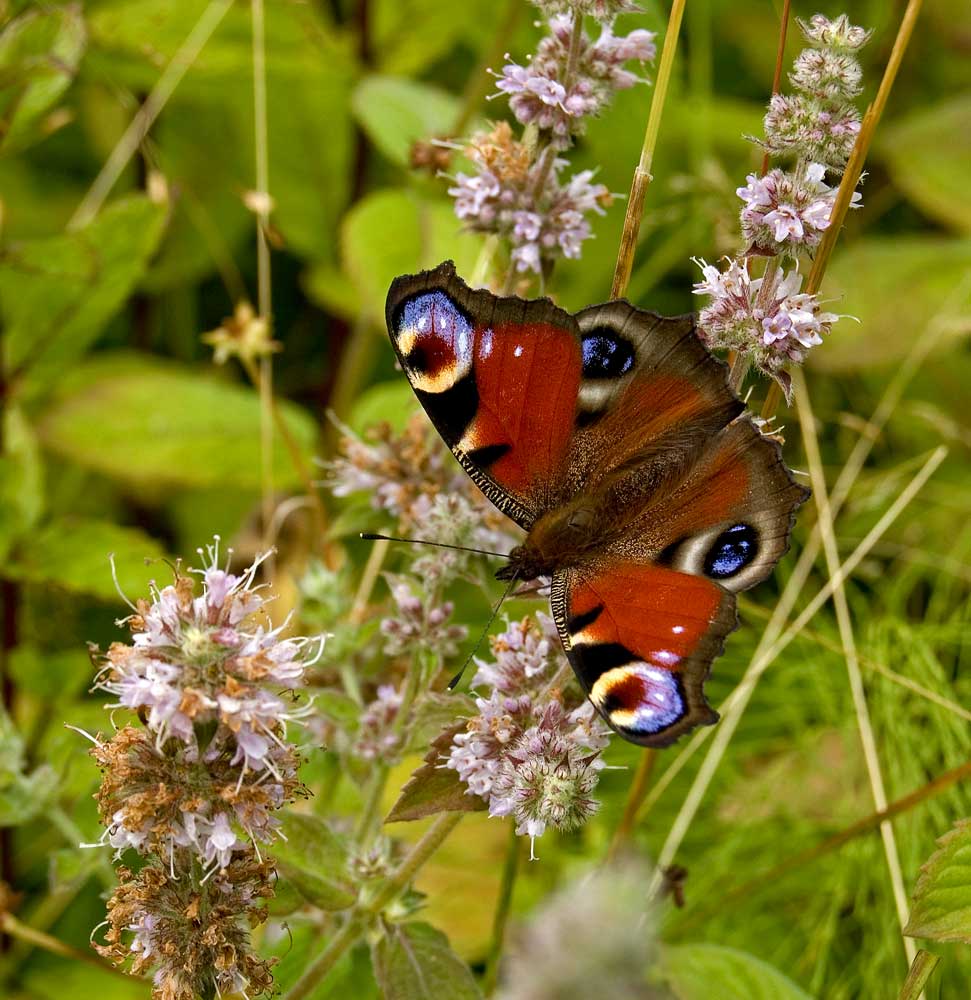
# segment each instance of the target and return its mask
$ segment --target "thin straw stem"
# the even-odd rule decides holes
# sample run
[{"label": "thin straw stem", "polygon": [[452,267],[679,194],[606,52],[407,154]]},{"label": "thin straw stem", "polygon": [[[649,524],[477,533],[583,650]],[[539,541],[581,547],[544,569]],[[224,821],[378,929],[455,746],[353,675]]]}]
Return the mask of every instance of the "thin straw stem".
[{"label": "thin straw stem", "polygon": [[638,165],[633,176],[611,291],[611,299],[621,298],[625,295],[630,278],[637,244],[647,190],[651,180],[651,168],[676,50],[686,0],[673,1],[663,44],[659,67]]},{"label": "thin straw stem", "polygon": [[68,231],[84,227],[95,217],[126,166],[177,87],[233,4],[233,0],[211,0],[186,38],[165,68],[144,102],[117,143],[86,194],[68,222]]},{"label": "thin straw stem", "polygon": [[[881,766],[866,697],[847,597],[841,581],[833,593],[833,601],[846,664],[858,727],[873,798],[877,811],[886,811],[887,799]],[[794,378],[796,404],[808,460],[824,553],[829,574],[833,577],[840,562],[832,512],[827,491],[812,409],[802,372],[797,369]],[[909,912],[906,891],[893,828],[889,820],[881,823],[880,827],[901,933],[908,922]],[[903,942],[909,963],[916,957],[916,946],[912,939],[904,937]]]},{"label": "thin straw stem", "polygon": [[[267,323],[271,322],[272,309],[271,294],[271,267],[267,235],[270,207],[265,34],[264,0],[251,0],[252,42],[254,146],[255,150],[257,270],[258,296],[257,300],[259,316]],[[269,535],[273,518],[274,493],[273,474],[273,372],[271,355],[266,354],[260,361],[260,370],[261,434],[262,526],[264,548],[269,548]]]},{"label": "thin straw stem", "polygon": [[756,655],[739,684],[726,704],[724,716],[717,728],[710,748],[659,853],[656,872],[652,881],[651,892],[655,893],[660,887],[662,871],[670,866],[697,811],[761,676],[830,597],[837,587],[851,574],[925,484],[947,455],[947,449],[942,446],[932,452],[920,470],[849,557],[837,570],[784,633],[769,646],[762,655]]}]

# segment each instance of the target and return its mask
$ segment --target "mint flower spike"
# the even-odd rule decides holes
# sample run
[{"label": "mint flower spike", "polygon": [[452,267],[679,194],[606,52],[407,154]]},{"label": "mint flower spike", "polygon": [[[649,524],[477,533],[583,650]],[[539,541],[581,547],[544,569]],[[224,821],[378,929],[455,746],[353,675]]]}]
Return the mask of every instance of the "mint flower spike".
[{"label": "mint flower spike", "polygon": [[477,714],[468,720],[466,731],[456,735],[443,766],[455,770],[469,793],[487,800],[490,816],[512,816],[517,834],[531,837],[531,859],[535,860],[535,842],[549,827],[566,831],[579,827],[600,808],[593,794],[604,766],[601,753],[608,743],[608,730],[589,702],[578,692],[565,695],[556,684],[570,670],[560,649],[553,620],[541,613],[508,625],[506,631],[492,639],[493,661],[478,661],[472,687],[491,687],[490,694],[476,698]]},{"label": "mint flower spike", "polygon": [[568,162],[555,156],[548,165],[543,159],[531,162],[525,146],[514,139],[508,123],[500,123],[489,133],[478,133],[471,141],[466,153],[478,170],[475,174],[458,173],[448,192],[455,200],[455,213],[471,230],[497,234],[510,240],[512,260],[518,272],[542,273],[544,264],[562,258],[579,259],[582,245],[592,234],[589,217],[592,212],[603,216],[613,197],[603,184],[594,183],[594,171],[580,171],[564,183],[560,176]]},{"label": "mint flower spike", "polygon": [[644,80],[624,67],[629,62],[652,62],[656,56],[655,33],[639,28],[624,36],[615,36],[609,23],[602,23],[600,36],[594,41],[581,32],[575,56],[571,57],[575,17],[583,15],[572,7],[573,13],[556,14],[548,21],[549,33],[540,42],[536,52],[526,65],[508,62],[497,80],[497,90],[509,97],[510,108],[521,125],[533,124],[548,135],[556,149],[566,149],[571,145],[573,136],[583,132],[585,118],[598,115],[609,103],[616,91],[630,88]]},{"label": "mint flower spike", "polygon": [[126,725],[107,740],[95,736],[92,754],[104,775],[96,798],[105,831],[99,844],[136,852],[144,859],[137,872],[125,866],[117,868],[120,884],[110,899],[103,943],[94,945],[101,955],[139,975],[154,969],[153,1000],[182,1000],[233,993],[251,997],[265,996],[273,986],[270,965],[253,951],[249,929],[267,918],[263,900],[274,895],[275,869],[260,849],[282,835],[276,811],[306,792],[297,775],[301,756],[287,738],[287,723],[304,718],[311,706],[294,707],[306,670],[321,654],[325,637],[284,637],[287,622],[275,628],[253,620],[267,605],[266,587],[255,582],[264,554],[238,575],[230,571],[231,551],[221,564],[218,538],[201,553],[202,568],[185,572],[174,565],[174,583],[161,588],[152,583],[149,600],[138,600],[122,623],[132,631],[132,644],[112,643],[95,684],[118,699],[111,707],[137,711],[142,726]]},{"label": "mint flower spike", "polygon": [[699,334],[710,347],[740,351],[751,356],[754,364],[767,374],[775,376],[789,362],[803,362],[807,349],[820,344],[840,315],[823,311],[818,296],[800,293],[802,278],[796,266],[787,273],[771,272],[767,278],[750,278],[747,260],[729,260],[724,271],[696,257],[695,263],[701,268],[704,280],[693,285],[694,294],[711,296],[711,301],[699,313]]}]

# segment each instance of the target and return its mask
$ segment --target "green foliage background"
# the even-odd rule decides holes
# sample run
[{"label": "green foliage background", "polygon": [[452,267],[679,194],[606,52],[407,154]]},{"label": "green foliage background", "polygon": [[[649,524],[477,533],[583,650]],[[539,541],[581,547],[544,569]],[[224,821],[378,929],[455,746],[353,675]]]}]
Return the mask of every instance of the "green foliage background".
[{"label": "green foliage background", "polygon": [[[110,643],[121,611],[105,558],[114,552],[122,589],[136,597],[161,570],[143,558],[192,552],[216,533],[253,548],[261,479],[259,398],[240,370],[214,367],[200,337],[256,292],[254,220],[242,197],[255,186],[249,5],[233,4],[192,65],[94,220],[76,229],[68,223],[132,116],[204,11],[198,0],[103,0],[67,5],[0,2],[0,308],[3,392],[0,521],[5,703],[12,720],[0,726],[0,825],[11,827],[3,875],[24,895],[17,918],[82,950],[104,911],[100,895],[112,879],[106,852],[76,849],[96,837],[95,769],[61,719],[95,732],[107,725],[100,698],[85,694],[92,677],[84,642]],[[849,316],[813,355],[807,375],[829,478],[832,482],[892,375],[932,321],[947,329],[891,416],[837,526],[844,558],[876,521],[931,447],[948,445],[948,460],[847,584],[888,793],[895,800],[969,758],[969,720],[866,667],[878,663],[961,705],[971,704],[967,618],[971,562],[971,353],[968,344],[971,255],[971,7],[957,0],[928,0],[869,159],[863,209],[851,214],[823,290]],[[482,240],[459,229],[441,180],[408,169],[411,142],[450,130],[470,94],[475,118],[503,115],[502,103],[485,104],[481,63],[500,21],[495,0],[270,1],[267,6],[268,140],[272,211],[274,335],[285,347],[274,363],[275,388],[289,432],[308,461],[333,449],[326,407],[358,429],[380,418],[399,423],[414,404],[383,334],[383,301],[391,277],[451,258],[470,273]],[[873,811],[836,625],[826,608],[770,671],[759,688],[677,859],[687,868],[687,908],[669,913],[662,935],[682,949],[681,996],[706,996],[705,960],[704,942],[746,951],[783,971],[811,995],[833,998],[894,996],[907,970],[878,833],[723,904],[727,891]],[[668,313],[692,309],[693,254],[712,260],[737,248],[737,187],[761,157],[742,135],[757,134],[774,67],[778,14],[774,4],[689,3],[629,295],[633,302]],[[501,824],[478,815],[465,821],[421,881],[432,919],[473,966],[483,958],[505,840]],[[602,813],[575,838],[544,838],[541,864],[527,866],[517,888],[516,913],[524,913],[572,873],[603,854],[619,819],[637,752],[614,742]],[[6,997],[146,997],[147,987],[16,942],[0,959]],[[576,168],[594,167],[611,191],[626,192],[640,145],[650,89],[626,90],[570,155]],[[607,297],[623,212],[616,203],[579,260],[558,266],[550,292],[573,309]],[[969,790],[960,785],[904,814],[895,824],[908,891],[938,838],[969,811]],[[899,6],[871,0],[850,4],[851,19],[875,30],[863,58],[871,98],[899,21]],[[765,620],[756,607],[747,610],[709,686],[715,705],[741,677]],[[657,852],[701,758],[694,758],[636,829],[639,846]],[[961,945],[948,945],[928,998],[967,995],[971,963]],[[371,996],[374,990],[364,955],[355,953],[320,996]],[[283,593],[318,542],[297,528],[280,540]],[[281,985],[292,979],[313,943],[302,936],[279,942]],[[535,44],[534,10],[525,4],[505,48],[520,56]],[[300,477],[278,439],[273,476],[280,493],[301,490]],[[663,32],[667,9],[651,1],[623,22]],[[795,418],[787,420],[790,464],[803,466]],[[753,598],[768,610],[787,563]],[[482,595],[469,595],[460,615],[484,623]],[[343,538],[351,565],[363,564],[365,545]],[[821,562],[806,595],[826,582]]]}]

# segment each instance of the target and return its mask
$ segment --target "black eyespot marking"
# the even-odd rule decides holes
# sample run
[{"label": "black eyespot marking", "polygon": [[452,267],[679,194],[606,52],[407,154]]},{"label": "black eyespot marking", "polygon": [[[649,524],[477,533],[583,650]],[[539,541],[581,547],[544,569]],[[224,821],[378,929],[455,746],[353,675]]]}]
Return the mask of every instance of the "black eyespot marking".
[{"label": "black eyespot marking", "polygon": [[497,461],[511,450],[511,446],[507,443],[500,443],[498,444],[486,445],[469,452],[467,456],[470,461],[477,465],[487,468]]},{"label": "black eyespot marking", "polygon": [[603,605],[596,605],[588,611],[578,615],[571,617],[567,623],[567,628],[571,634],[576,634],[580,632],[595,621],[599,617],[603,610]]},{"label": "black eyespot marking", "polygon": [[584,378],[616,378],[629,372],[634,367],[635,357],[633,345],[610,328],[605,327],[592,330],[584,334],[582,342],[582,369]]},{"label": "black eyespot marking", "polygon": [[714,579],[726,579],[735,575],[754,561],[758,553],[758,535],[755,528],[746,524],[738,524],[727,529],[717,537],[705,556],[703,566],[705,574]]},{"label": "black eyespot marking", "polygon": [[683,537],[676,540],[664,548],[657,556],[654,561],[661,566],[672,566],[677,555],[681,547],[688,539]]},{"label": "black eyespot marking", "polygon": [[470,372],[443,392],[430,393],[415,387],[415,394],[419,401],[429,414],[446,443],[451,447],[458,443],[476,414],[479,404],[479,397],[473,372]]}]

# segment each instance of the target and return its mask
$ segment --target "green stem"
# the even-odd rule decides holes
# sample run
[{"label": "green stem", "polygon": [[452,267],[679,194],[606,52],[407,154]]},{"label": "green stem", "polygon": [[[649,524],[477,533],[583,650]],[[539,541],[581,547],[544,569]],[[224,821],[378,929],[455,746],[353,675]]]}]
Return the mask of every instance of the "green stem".
[{"label": "green stem", "polygon": [[364,927],[364,922],[360,917],[352,916],[332,939],[322,954],[313,962],[306,969],[285,995],[285,1000],[302,1000],[311,994],[323,980],[346,951],[356,943]]},{"label": "green stem", "polygon": [[494,993],[498,978],[499,967],[505,934],[521,858],[521,839],[517,836],[515,823],[509,823],[510,835],[497,904],[493,920],[492,937],[484,975],[483,992],[487,997]]},{"label": "green stem", "polygon": [[907,977],[899,994],[898,1000],[918,1000],[924,989],[930,977],[940,960],[939,956],[924,950],[919,950],[912,963]]},{"label": "green stem", "polygon": [[303,1000],[310,995],[329,973],[340,958],[356,943],[371,920],[389,905],[410,883],[418,871],[436,851],[465,814],[457,812],[440,814],[384,886],[369,904],[353,908],[347,921],[320,956],[306,968],[303,974],[284,996],[283,1000]]}]

